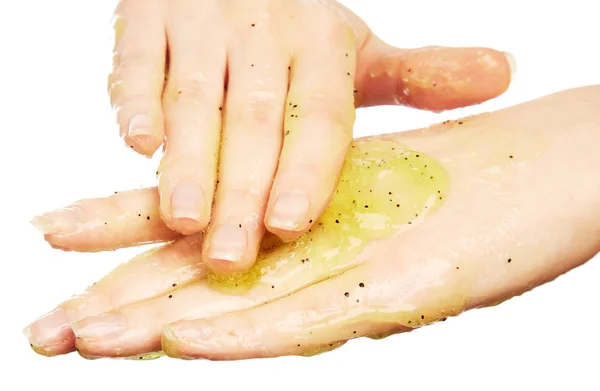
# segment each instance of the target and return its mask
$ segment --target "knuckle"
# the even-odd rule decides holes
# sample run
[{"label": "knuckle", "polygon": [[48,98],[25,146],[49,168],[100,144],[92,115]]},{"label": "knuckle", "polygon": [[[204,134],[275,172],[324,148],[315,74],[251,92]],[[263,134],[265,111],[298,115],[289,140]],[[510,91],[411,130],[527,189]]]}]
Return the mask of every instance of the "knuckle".
[{"label": "knuckle", "polygon": [[265,208],[267,200],[265,184],[250,180],[246,180],[244,181],[236,181],[233,183],[224,184],[220,189],[223,201],[231,205],[237,205],[236,210],[237,208],[250,209]]},{"label": "knuckle", "polygon": [[165,92],[165,100],[173,102],[199,102],[203,103],[209,100],[214,100],[213,96],[220,96],[220,90],[224,89],[221,84],[210,81],[203,77],[197,76],[176,77],[171,74],[171,77],[167,80],[167,84]]},{"label": "knuckle", "polygon": [[337,41],[346,35],[351,28],[346,18],[340,10],[336,7],[320,5],[322,6],[316,7],[307,16],[310,20],[310,26],[315,26],[313,32],[319,35],[321,42],[326,42]]},{"label": "knuckle", "polygon": [[275,102],[275,98],[268,97],[270,98],[256,98],[252,99],[246,104],[241,107],[237,118],[240,123],[252,123],[257,124],[273,123],[280,114],[279,114],[283,109]]}]

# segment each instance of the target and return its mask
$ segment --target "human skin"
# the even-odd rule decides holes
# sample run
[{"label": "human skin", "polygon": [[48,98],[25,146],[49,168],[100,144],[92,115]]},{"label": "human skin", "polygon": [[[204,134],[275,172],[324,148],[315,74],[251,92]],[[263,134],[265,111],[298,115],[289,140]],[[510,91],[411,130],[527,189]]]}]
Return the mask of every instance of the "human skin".
[{"label": "human skin", "polygon": [[[404,49],[393,47],[380,40],[358,16],[334,0],[121,0],[115,12],[115,41],[112,72],[108,79],[110,99],[116,113],[120,131],[128,147],[149,157],[163,144],[166,151],[157,172],[160,204],[159,215],[170,229],[183,234],[197,233],[208,227],[203,253],[204,263],[212,270],[225,272],[229,269],[246,270],[254,264],[264,232],[271,232],[285,241],[293,240],[309,230],[331,200],[344,157],[351,142],[356,107],[393,104],[438,111],[476,104],[500,95],[507,89],[511,79],[511,63],[503,52],[485,48],[453,48],[435,47]],[[57,233],[56,223],[46,217],[36,218],[36,226],[46,234]]]},{"label": "human skin", "polygon": [[[494,305],[551,280],[592,258],[600,249],[600,156],[597,145],[600,141],[600,85],[565,91],[496,112],[430,126],[424,129],[354,141],[356,147],[379,157],[376,146],[406,145],[412,152],[400,149],[368,169],[376,171],[375,180],[361,190],[372,190],[377,195],[359,195],[340,182],[338,193],[324,217],[325,225],[297,240],[301,245],[269,243],[261,261],[265,272],[250,280],[235,276],[225,283],[209,273],[200,262],[202,235],[187,236],[121,266],[80,295],[60,304],[57,310],[31,324],[25,331],[35,351],[52,356],[77,350],[85,357],[124,357],[162,350],[171,357],[223,360],[300,354],[309,355],[339,347],[349,339],[365,336],[378,337],[411,330],[478,307]],[[139,199],[146,212],[156,214],[159,207],[155,188],[80,202],[74,209],[82,224],[78,235],[45,237],[52,246],[80,251],[116,248],[158,237],[154,223],[123,239],[119,237],[137,217],[137,211],[124,210],[118,198]],[[405,217],[400,211],[416,205],[421,211],[407,222],[378,231],[363,225],[355,231],[352,225],[363,211],[365,198],[371,207],[397,223]],[[408,172],[422,172],[425,164],[441,179],[407,182]],[[387,194],[380,194],[382,182],[391,194],[415,194],[403,206],[389,201]],[[372,174],[365,170],[346,178],[362,180]],[[346,239],[352,235],[357,239],[377,237],[365,245]],[[409,159],[407,165],[394,167],[394,156]],[[420,203],[433,183],[436,190],[424,205]],[[355,198],[362,202],[354,209],[343,201]],[[384,171],[398,176],[387,183]],[[337,242],[339,255],[328,255]],[[340,225],[332,224],[330,218],[340,218]]]}]

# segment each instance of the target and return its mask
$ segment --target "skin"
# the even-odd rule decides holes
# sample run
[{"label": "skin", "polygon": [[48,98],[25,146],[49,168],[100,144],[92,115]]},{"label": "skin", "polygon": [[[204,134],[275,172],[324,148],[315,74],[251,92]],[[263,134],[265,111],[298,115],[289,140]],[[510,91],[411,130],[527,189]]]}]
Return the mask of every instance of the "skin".
[{"label": "skin", "polygon": [[[349,10],[332,0],[121,0],[115,12],[114,69],[108,80],[110,97],[125,143],[136,152],[150,157],[163,144],[164,156],[157,171],[159,207],[153,217],[162,219],[168,230],[187,235],[206,230],[202,256],[206,267],[221,273],[246,270],[254,264],[264,234],[269,231],[284,241],[291,241],[308,231],[330,201],[350,142],[356,107],[395,104],[436,111],[477,104],[502,94],[510,84],[512,64],[503,52],[485,48],[455,48],[431,47],[409,50],[389,46],[374,35],[365,23]],[[67,233],[77,222],[76,218],[54,213],[36,218],[33,223],[45,234]]]},{"label": "skin", "polygon": [[[47,355],[65,354],[76,349],[85,357],[122,357],[162,350],[171,357],[225,360],[288,355],[310,355],[339,347],[352,337],[380,337],[417,328],[473,308],[494,305],[551,280],[590,259],[600,251],[600,177],[593,174],[600,163],[597,146],[600,141],[600,86],[591,86],[561,92],[500,111],[431,126],[425,129],[371,138],[364,144],[394,140],[438,160],[451,180],[447,196],[436,211],[399,228],[396,233],[371,242],[363,251],[349,259],[350,248],[344,248],[336,262],[345,263],[333,273],[317,276],[313,268],[299,263],[307,248],[297,247],[288,256],[296,265],[297,277],[283,277],[266,290],[261,282],[272,283],[268,276],[242,294],[232,295],[210,287],[206,266],[198,262],[202,248],[202,235],[187,236],[138,257],[116,269],[82,294],[60,304],[56,310],[27,327],[26,334],[35,351]],[[79,236],[61,237],[60,248],[83,249],[92,242],[85,235],[98,238],[93,248],[110,249],[123,228],[116,225],[101,230],[95,225],[85,225]],[[108,219],[131,213],[114,207],[114,197],[86,201],[91,207],[106,211]],[[339,231],[325,227],[317,234],[332,240]],[[137,238],[151,237],[156,227],[141,230]],[[129,196],[145,196],[151,189],[131,192]],[[156,211],[158,203],[144,205]],[[87,215],[80,214],[82,224],[87,223]],[[268,242],[265,247],[286,246]],[[52,245],[59,238],[46,237]],[[403,191],[416,192],[416,186]],[[276,269],[287,264],[278,261]]]}]

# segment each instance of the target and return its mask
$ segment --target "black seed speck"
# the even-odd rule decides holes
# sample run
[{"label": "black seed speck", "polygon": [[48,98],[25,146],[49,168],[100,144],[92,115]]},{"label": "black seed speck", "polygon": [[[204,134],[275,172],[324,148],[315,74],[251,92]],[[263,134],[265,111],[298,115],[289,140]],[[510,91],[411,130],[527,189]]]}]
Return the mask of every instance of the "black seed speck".
[{"label": "black seed speck", "polygon": [[147,220],[150,220],[150,216],[147,216]]},{"label": "black seed speck", "polygon": [[353,92],[355,94],[359,93],[358,92],[358,90],[354,89]]},{"label": "black seed speck", "polygon": [[349,72],[347,72],[347,75],[350,76],[352,74]]},{"label": "black seed speck", "polygon": [[510,258],[506,261],[509,263],[513,262],[512,261],[512,259]]},{"label": "black seed speck", "polygon": [[107,225],[107,222],[104,222],[104,225]]},{"label": "black seed speck", "polygon": [[353,334],[356,334],[356,331],[353,331]]},{"label": "black seed speck", "polygon": [[286,136],[289,135],[290,131],[288,129],[285,133]]},{"label": "black seed speck", "polygon": [[176,287],[177,285],[178,284],[174,283],[173,282],[172,287]]},{"label": "black seed speck", "polygon": [[252,23],[251,26],[254,27],[257,25],[254,23]]},{"label": "black seed speck", "polygon": [[138,217],[141,217],[141,214],[138,214]]},{"label": "black seed speck", "polygon": [[364,283],[360,282],[362,283],[359,283],[359,287],[363,288],[365,286]]},{"label": "black seed speck", "polygon": [[458,124],[461,125],[464,123],[461,121],[459,121]]},{"label": "black seed speck", "polygon": [[409,319],[408,324],[412,324],[412,321],[410,320]]},{"label": "black seed speck", "polygon": [[334,346],[332,345],[334,344],[329,344],[330,347]]},{"label": "black seed speck", "polygon": [[396,204],[397,209],[399,207],[401,206],[398,204]]},{"label": "black seed speck", "polygon": [[338,224],[339,224],[339,220],[337,219],[334,221]]},{"label": "black seed speck", "polygon": [[310,218],[309,223],[312,223],[313,221],[313,219],[311,219]]},{"label": "black seed speck", "polygon": [[172,298],[172,295],[169,295],[168,298]]},{"label": "black seed speck", "polygon": [[221,111],[224,109],[221,107],[218,108],[220,112]]},{"label": "black seed speck", "polygon": [[275,288],[273,284],[271,287],[271,288]]},{"label": "black seed speck", "polygon": [[299,106],[296,104],[295,104],[291,107],[296,108]]},{"label": "black seed speck", "polygon": [[456,269],[459,270],[459,267],[457,265]]},{"label": "black seed speck", "polygon": [[298,347],[300,347],[300,344],[297,344]]},{"label": "black seed speck", "polygon": [[349,297],[350,296],[349,292],[345,292],[344,295],[345,297]]},{"label": "black seed speck", "polygon": [[242,224],[237,225],[239,226],[240,229],[242,226]]},{"label": "black seed speck", "polygon": [[370,206],[366,205],[365,204],[365,208],[368,208]]},{"label": "black seed speck", "polygon": [[408,70],[409,73],[413,71],[412,70],[410,67]]},{"label": "black seed speck", "polygon": [[424,315],[421,315],[421,319],[423,320],[424,319]]},{"label": "black seed speck", "polygon": [[515,156],[512,155],[510,155],[509,158],[511,159]]}]

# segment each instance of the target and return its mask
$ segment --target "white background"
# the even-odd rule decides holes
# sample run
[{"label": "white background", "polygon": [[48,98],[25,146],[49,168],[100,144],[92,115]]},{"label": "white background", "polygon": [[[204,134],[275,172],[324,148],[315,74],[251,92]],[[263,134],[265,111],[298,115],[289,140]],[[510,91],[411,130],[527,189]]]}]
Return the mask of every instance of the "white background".
[{"label": "white background", "polygon": [[[50,359],[33,354],[20,330],[38,316],[138,252],[139,248],[101,254],[64,253],[50,249],[28,222],[32,216],[86,197],[106,195],[118,190],[153,184],[157,159],[150,161],[131,152],[119,140],[105,92],[112,47],[109,22],[115,1],[35,0],[3,0],[0,4],[0,123],[2,134],[0,198],[3,209],[1,229],[0,316],[1,344],[0,390],[51,389],[71,390],[220,389],[399,390],[427,389],[494,390],[542,390],[547,389],[600,390],[598,370],[600,345],[598,313],[600,293],[600,258],[594,260],[551,283],[494,308],[473,311],[446,322],[380,341],[357,340],[334,352],[312,358],[284,358],[235,362],[181,361],[167,359],[145,362],[114,360],[87,361],[74,354]],[[399,46],[449,45],[488,46],[512,52],[518,60],[518,78],[505,96],[478,107],[438,115],[398,108],[360,109],[355,134],[391,132],[423,126],[449,118],[503,107],[566,88],[600,82],[598,18],[593,1],[522,2],[502,0],[476,1],[451,0],[437,1],[347,0],[347,4],[365,19],[380,36]]]}]

